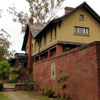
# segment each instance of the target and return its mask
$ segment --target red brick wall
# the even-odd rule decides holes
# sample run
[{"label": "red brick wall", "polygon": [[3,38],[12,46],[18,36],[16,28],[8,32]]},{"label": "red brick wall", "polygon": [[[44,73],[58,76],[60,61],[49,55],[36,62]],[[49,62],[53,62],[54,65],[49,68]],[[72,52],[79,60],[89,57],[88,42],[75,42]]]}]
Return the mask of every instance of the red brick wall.
[{"label": "red brick wall", "polygon": [[100,100],[100,45],[98,43],[96,46],[97,58],[97,65],[98,65],[97,69],[98,73],[97,72],[98,78],[98,88],[99,98]]},{"label": "red brick wall", "polygon": [[[63,71],[63,75],[65,75],[69,77],[69,78],[66,82],[68,86],[66,90],[66,94],[71,96],[73,99],[73,100],[100,100],[100,98],[98,99],[98,90],[99,90],[98,86],[100,87],[100,85],[98,85],[98,75],[99,71],[96,69],[100,69],[98,68],[97,68],[100,64],[96,62],[100,60],[100,42],[96,42],[88,44],[87,45],[76,48],[68,52],[58,56],[47,59],[48,60],[40,61],[40,62],[33,65],[33,76],[35,81],[34,88],[36,90],[45,89],[51,87],[57,88],[57,84],[56,81],[52,80],[51,79],[51,63],[55,62],[56,64],[56,78],[58,75],[58,73],[61,68]],[[98,49],[97,51],[95,50]],[[97,44],[99,45],[96,45]]]}]

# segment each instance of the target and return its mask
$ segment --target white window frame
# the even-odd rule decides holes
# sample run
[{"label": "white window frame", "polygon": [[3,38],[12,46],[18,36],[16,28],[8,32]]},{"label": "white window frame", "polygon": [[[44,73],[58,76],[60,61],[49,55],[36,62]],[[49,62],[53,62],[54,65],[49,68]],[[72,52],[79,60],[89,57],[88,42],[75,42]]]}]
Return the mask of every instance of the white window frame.
[{"label": "white window frame", "polygon": [[75,34],[78,34],[89,35],[89,28],[85,27],[74,26],[74,30]]},{"label": "white window frame", "polygon": [[56,63],[52,63],[51,66],[51,79],[55,80],[56,78]]}]

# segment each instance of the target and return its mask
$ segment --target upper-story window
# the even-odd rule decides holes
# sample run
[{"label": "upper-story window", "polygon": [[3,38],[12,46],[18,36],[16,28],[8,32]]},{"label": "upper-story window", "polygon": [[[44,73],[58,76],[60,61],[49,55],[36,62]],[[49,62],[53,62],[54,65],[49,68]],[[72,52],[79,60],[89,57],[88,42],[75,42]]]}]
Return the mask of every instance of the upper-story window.
[{"label": "upper-story window", "polygon": [[45,45],[47,41],[47,37],[45,33],[44,38],[44,43]]},{"label": "upper-story window", "polygon": [[88,35],[89,33],[89,28],[83,27],[79,27],[75,26],[74,28],[74,32],[77,34],[81,34]]},{"label": "upper-story window", "polygon": [[32,43],[31,52],[32,54],[33,51],[33,45]]},{"label": "upper-story window", "polygon": [[80,14],[80,20],[84,20],[84,15]]},{"label": "upper-story window", "polygon": [[39,42],[40,48],[42,45],[42,38],[40,38]]},{"label": "upper-story window", "polygon": [[56,37],[56,25],[55,27],[55,39]]},{"label": "upper-story window", "polygon": [[34,44],[34,51],[36,51],[36,41]]},{"label": "upper-story window", "polygon": [[52,35],[53,37],[52,32],[52,28],[51,30],[50,37],[50,41],[52,41]]}]

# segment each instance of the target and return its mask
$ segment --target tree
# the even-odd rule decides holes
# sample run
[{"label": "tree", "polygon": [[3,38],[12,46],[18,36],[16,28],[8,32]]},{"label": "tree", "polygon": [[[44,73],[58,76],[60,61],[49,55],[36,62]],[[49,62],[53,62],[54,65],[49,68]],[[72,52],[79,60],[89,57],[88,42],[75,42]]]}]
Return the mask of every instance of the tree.
[{"label": "tree", "polygon": [[10,36],[4,29],[1,29],[0,32],[0,61],[6,60],[8,57],[12,56],[12,54],[13,53],[9,52],[9,49],[8,51],[9,47],[11,44],[8,39]]},{"label": "tree", "polygon": [[1,61],[0,64],[0,79],[4,79],[8,80],[9,76],[9,74],[10,64],[6,61]]},{"label": "tree", "polygon": [[[8,57],[12,57],[15,52],[15,50],[12,50],[10,53],[8,49],[10,48],[9,47],[11,44],[8,39],[10,36],[3,28],[1,29],[0,30],[0,61],[6,60]],[[1,8],[0,10],[0,17],[1,19],[2,15],[3,10]]]},{"label": "tree", "polygon": [[44,24],[50,21],[55,17],[57,12],[60,8],[62,4],[65,0],[26,0],[26,1],[29,5],[29,14],[22,11],[18,12],[17,11],[15,7],[9,7],[8,12],[13,15],[14,15],[13,21],[16,22],[17,22],[21,23],[22,27],[22,32],[26,31],[25,30],[25,27],[27,26],[25,26],[28,22],[30,18],[33,18],[35,23],[37,24],[42,23],[40,24]]}]

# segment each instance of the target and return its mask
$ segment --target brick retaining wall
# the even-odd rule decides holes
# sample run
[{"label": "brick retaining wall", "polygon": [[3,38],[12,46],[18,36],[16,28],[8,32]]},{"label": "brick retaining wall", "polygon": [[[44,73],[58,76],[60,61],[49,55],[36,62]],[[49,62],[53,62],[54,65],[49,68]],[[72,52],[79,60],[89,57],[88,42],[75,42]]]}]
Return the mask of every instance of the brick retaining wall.
[{"label": "brick retaining wall", "polygon": [[63,75],[65,75],[69,77],[69,78],[66,82],[68,86],[66,90],[66,94],[69,95],[75,100],[100,100],[100,96],[99,99],[98,98],[98,93],[100,86],[99,84],[98,86],[98,82],[100,74],[99,65],[100,67],[100,42],[94,42],[89,44],[88,44],[74,49],[61,55],[47,59],[48,60],[40,61],[40,62],[33,65],[33,75],[35,82],[34,86],[34,90],[39,90],[48,88],[52,87],[55,88],[55,92],[57,89],[57,85],[56,80],[52,80],[51,77],[51,65],[52,63],[56,63],[56,78],[58,77],[58,73],[61,68],[63,71]]}]

